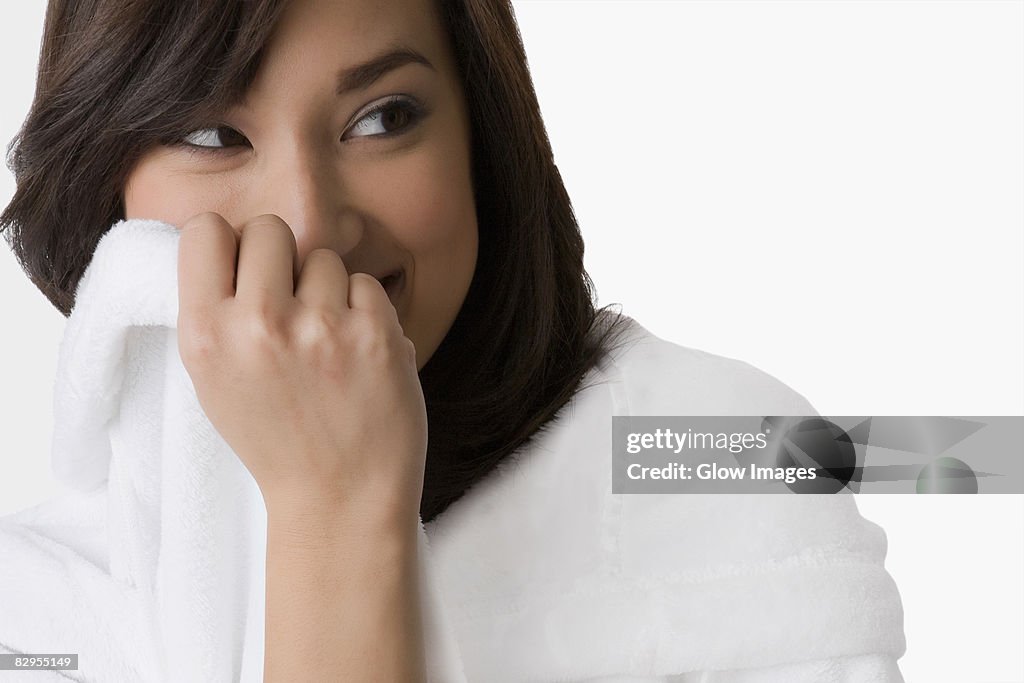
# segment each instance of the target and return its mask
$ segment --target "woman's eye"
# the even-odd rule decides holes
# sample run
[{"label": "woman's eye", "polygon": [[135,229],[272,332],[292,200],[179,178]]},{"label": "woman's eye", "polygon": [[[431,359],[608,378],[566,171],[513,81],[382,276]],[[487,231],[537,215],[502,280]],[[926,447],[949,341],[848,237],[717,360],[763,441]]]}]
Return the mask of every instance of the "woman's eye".
[{"label": "woman's eye", "polygon": [[404,98],[396,98],[376,107],[359,119],[344,135],[343,139],[354,137],[389,136],[399,134],[413,127],[426,114],[422,106],[415,102]]},{"label": "woman's eye", "polygon": [[240,145],[249,145],[248,140],[242,134],[227,126],[218,126],[196,130],[185,136],[182,140],[185,144],[201,148],[210,149],[225,148]]}]

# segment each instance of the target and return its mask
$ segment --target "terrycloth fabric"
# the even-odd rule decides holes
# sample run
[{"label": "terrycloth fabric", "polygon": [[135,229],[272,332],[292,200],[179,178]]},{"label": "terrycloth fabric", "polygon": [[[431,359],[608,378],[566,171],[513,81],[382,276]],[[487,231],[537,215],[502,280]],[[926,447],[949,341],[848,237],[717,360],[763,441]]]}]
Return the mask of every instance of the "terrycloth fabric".
[{"label": "terrycloth fabric", "polygon": [[[421,531],[419,545],[429,668],[432,682],[583,681],[610,683],[901,683],[895,662],[905,649],[900,597],[883,564],[887,542],[881,529],[859,516],[852,495],[611,495],[611,415],[814,415],[806,400],[770,376],[744,363],[664,342],[634,322],[624,345],[585,378],[585,386],[546,429]],[[0,653],[80,653],[79,671],[52,680],[107,681],[259,681],[262,673],[266,512],[254,480],[203,415],[175,347],[177,230],[160,222],[128,221],[115,225],[99,243],[62,342],[55,397],[54,472],[78,491],[0,520]]]},{"label": "terrycloth fabric", "polygon": [[499,466],[500,474],[484,480],[426,527],[470,681],[570,681],[631,674],[613,681],[654,680],[706,683],[777,683],[801,681],[902,683],[895,660],[904,653],[903,614],[898,590],[883,566],[886,549],[885,531],[859,515],[852,495],[682,494],[611,495],[612,415],[817,415],[804,398],[774,378],[748,364],[672,344],[656,337],[634,322],[630,336],[539,440]]},{"label": "terrycloth fabric", "polygon": [[[176,348],[178,230],[162,222],[133,220],[116,224],[103,236],[77,291],[77,299],[61,345],[54,397],[53,470],[58,480],[80,491],[97,491],[107,510],[89,510],[106,525],[105,547],[86,558],[46,536],[43,519],[34,527],[0,522],[0,643],[15,652],[79,652],[79,678],[88,681],[253,681],[262,679],[265,601],[266,510],[257,483],[204,415]],[[420,562],[429,670],[433,681],[463,681],[458,656],[441,616],[428,560]],[[430,559],[421,522],[418,549],[422,558]]]}]

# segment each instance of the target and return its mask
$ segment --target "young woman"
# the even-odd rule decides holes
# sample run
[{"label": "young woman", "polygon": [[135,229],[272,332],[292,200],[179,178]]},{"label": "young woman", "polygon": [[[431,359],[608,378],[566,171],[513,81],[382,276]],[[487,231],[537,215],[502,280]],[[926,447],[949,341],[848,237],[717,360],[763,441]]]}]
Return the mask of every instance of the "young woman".
[{"label": "young woman", "polygon": [[[618,638],[619,660],[595,651],[584,680],[766,681],[773,680],[901,680],[894,660],[903,649],[890,624],[881,625],[887,646],[804,658],[645,658],[645,652],[688,648],[675,618],[706,607],[672,602],[672,582],[640,577],[647,563],[625,504],[603,486],[555,503],[536,479],[498,480],[507,461],[524,468],[550,468],[575,431],[610,433],[611,409],[577,413],[584,392],[603,383],[649,414],[809,414],[811,406],[784,385],[744,364],[663,343],[627,317],[595,310],[578,227],[550,151],[511,7],[503,0],[227,0],[211,3],[50,0],[35,102],[12,153],[18,191],[0,219],[6,238],[33,282],[65,316],[74,309],[76,289],[99,239],[119,219],[152,218],[180,228],[178,345],[204,411],[257,481],[267,507],[266,680],[423,680],[424,656],[416,584],[415,535],[419,518],[440,538],[479,533],[479,557],[445,558],[441,568],[503,565],[497,576],[521,596],[557,585],[586,585],[589,568],[554,546],[560,524],[596,529],[593,545],[615,567],[638,566],[637,582],[667,595],[668,620],[652,607],[646,633]],[[526,659],[553,662],[574,655],[572,641],[604,618],[612,629],[616,604],[599,596],[537,613],[509,608],[509,620],[459,629],[469,680],[556,680]],[[666,542],[685,543],[726,518],[745,524],[762,510],[806,504],[767,495],[745,507],[730,496],[701,496],[700,511],[680,495],[658,514],[694,529]],[[474,595],[452,579],[444,583],[453,603],[468,604]],[[604,474],[609,460],[601,455],[585,465]],[[852,505],[851,500],[829,497],[813,505]],[[707,668],[689,668],[671,661],[706,661]],[[569,610],[568,622],[550,620],[557,610]],[[490,585],[483,571],[468,582]]]}]

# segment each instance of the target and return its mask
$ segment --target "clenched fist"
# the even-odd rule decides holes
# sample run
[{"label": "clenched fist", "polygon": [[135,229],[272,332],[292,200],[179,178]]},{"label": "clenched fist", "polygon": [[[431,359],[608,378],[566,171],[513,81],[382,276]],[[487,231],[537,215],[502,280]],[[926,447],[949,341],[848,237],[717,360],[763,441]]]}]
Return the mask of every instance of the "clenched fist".
[{"label": "clenched fist", "polygon": [[427,418],[413,344],[404,334],[396,312],[380,282],[367,273],[349,274],[339,254],[326,249],[313,250],[300,267],[296,260],[296,243],[290,228],[277,216],[263,215],[234,228],[215,212],[196,215],[181,226],[178,269],[179,285],[178,343],[181,356],[207,417],[253,475],[268,506],[310,498],[322,502],[378,506],[390,512],[415,515],[419,508],[427,441]]}]

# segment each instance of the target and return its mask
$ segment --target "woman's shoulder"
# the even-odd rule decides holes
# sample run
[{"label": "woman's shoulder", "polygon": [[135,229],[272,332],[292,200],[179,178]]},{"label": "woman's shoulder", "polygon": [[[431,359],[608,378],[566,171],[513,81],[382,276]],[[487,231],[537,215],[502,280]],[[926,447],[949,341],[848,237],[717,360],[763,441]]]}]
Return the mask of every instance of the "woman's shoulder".
[{"label": "woman's shoulder", "polygon": [[816,411],[804,396],[771,374],[745,361],[682,345],[657,336],[638,321],[628,316],[623,316],[624,329],[608,350],[608,354],[595,371],[603,381],[610,381],[617,386],[622,412],[617,414],[643,415],[817,415]]},{"label": "woman's shoulder", "polygon": [[902,613],[898,592],[883,566],[887,542],[883,530],[860,516],[851,496],[612,494],[612,418],[616,415],[813,415],[808,401],[781,381],[747,363],[668,342],[629,318],[613,347],[561,415],[530,446],[454,504],[431,529],[432,558],[472,672],[518,671],[526,678],[550,680],[572,662],[577,680],[613,671],[659,674],[775,665],[863,653],[882,653],[891,659],[903,652]]}]

